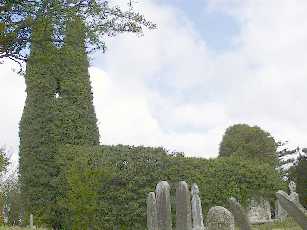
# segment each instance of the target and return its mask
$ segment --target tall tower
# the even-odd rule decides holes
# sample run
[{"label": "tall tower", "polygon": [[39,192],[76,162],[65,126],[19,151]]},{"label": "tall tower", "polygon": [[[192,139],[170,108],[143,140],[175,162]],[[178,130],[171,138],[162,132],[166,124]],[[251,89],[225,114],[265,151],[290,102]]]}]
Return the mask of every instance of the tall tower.
[{"label": "tall tower", "polygon": [[93,99],[88,70],[89,65],[85,47],[85,28],[82,20],[77,17],[67,22],[63,48],[56,48],[52,41],[53,25],[46,17],[37,21],[33,28],[31,54],[28,61],[25,78],[27,96],[21,121],[19,134],[20,138],[19,169],[21,188],[25,209],[25,215],[33,213],[38,223],[45,223],[54,224],[57,220],[55,201],[57,196],[57,190],[55,180],[58,173],[56,165],[56,159],[59,146],[64,144],[81,145],[99,145],[99,135],[93,103]]}]

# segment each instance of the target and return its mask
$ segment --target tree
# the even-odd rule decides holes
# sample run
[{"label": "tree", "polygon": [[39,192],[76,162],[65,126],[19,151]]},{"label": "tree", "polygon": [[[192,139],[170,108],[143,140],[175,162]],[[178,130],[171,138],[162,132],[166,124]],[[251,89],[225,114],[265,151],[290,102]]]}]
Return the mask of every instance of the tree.
[{"label": "tree", "polygon": [[5,148],[1,148],[0,146],[0,175],[4,173],[6,170],[9,164],[9,161],[7,156],[6,155]]},{"label": "tree", "polygon": [[[8,164],[9,166],[9,161],[6,155],[5,148],[0,147],[0,177],[2,177],[7,170]],[[3,191],[3,181],[0,182],[2,182],[1,185],[2,188],[0,194],[0,211],[1,209],[0,216],[0,225],[3,224],[4,220],[3,215],[3,211],[5,204],[5,193]]]},{"label": "tree", "polygon": [[261,159],[276,159],[276,155],[277,145],[273,137],[269,133],[264,131],[260,128],[256,126],[252,127],[246,124],[236,124],[226,129],[226,131],[220,144],[219,152],[219,156],[224,156],[237,155]]},{"label": "tree", "polygon": [[64,44],[65,22],[68,18],[78,15],[85,23],[86,47],[89,52],[93,50],[106,48],[105,39],[108,36],[113,36],[124,32],[141,33],[144,26],[151,29],[157,26],[144,18],[144,16],[134,11],[130,0],[128,10],[123,10],[117,6],[113,6],[106,0],[55,0],[51,1],[47,0],[35,0],[31,1],[17,0],[5,0],[0,2],[0,60],[4,58],[9,58],[17,62],[26,61],[29,57],[29,48],[33,42],[42,42],[41,40],[37,41],[33,41],[33,27],[42,16],[50,18],[53,23],[53,36],[47,38],[60,46]]},{"label": "tree", "polygon": [[297,193],[299,194],[300,200],[300,201],[305,208],[307,208],[307,156],[302,155],[298,158],[298,162],[296,168],[295,166],[296,175]]},{"label": "tree", "polygon": [[16,226],[21,224],[22,216],[22,203],[19,184],[17,174],[15,170],[12,174],[6,176],[6,178],[1,187],[4,194],[4,210],[3,212],[6,217],[7,223],[7,224]]},{"label": "tree", "polygon": [[277,153],[279,168],[280,171],[284,179],[290,182],[291,180],[295,180],[296,176],[297,154],[298,155],[302,154],[301,153],[301,148],[298,147],[293,149],[292,148],[290,149],[286,146],[287,142],[279,142],[278,145],[279,148],[282,147],[282,149],[278,150]]}]

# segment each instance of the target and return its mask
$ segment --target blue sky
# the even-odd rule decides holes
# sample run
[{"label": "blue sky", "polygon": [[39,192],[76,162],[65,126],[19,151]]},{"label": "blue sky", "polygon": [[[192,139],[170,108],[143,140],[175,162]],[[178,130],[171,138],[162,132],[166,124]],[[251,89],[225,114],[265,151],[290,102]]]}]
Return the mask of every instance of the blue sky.
[{"label": "blue sky", "polygon": [[[100,131],[102,144],[121,144],[155,146],[162,146],[170,150],[184,152],[188,155],[208,158],[217,156],[219,144],[227,127],[237,123],[245,123],[258,126],[271,133],[276,140],[287,141],[293,146],[306,147],[307,122],[306,118],[307,84],[307,31],[303,29],[307,27],[307,1],[280,0],[276,1],[258,0],[168,0],[137,0],[136,8],[141,10],[146,16],[159,25],[157,30],[144,32],[144,36],[127,34],[107,39],[108,51],[104,54],[98,53],[92,57],[92,65],[89,70],[94,94],[94,103]],[[23,78],[12,71],[13,63],[0,64],[0,84],[4,86],[0,92],[0,107],[5,111],[0,118],[0,145],[7,145],[17,157],[18,148],[18,126],[25,99],[25,86]]]},{"label": "blue sky", "polygon": [[163,0],[159,0],[158,3],[164,5],[169,5],[176,8],[180,9],[184,15],[190,19],[193,25],[197,30],[200,35],[206,40],[208,46],[213,52],[217,52],[232,48],[234,45],[233,39],[237,34],[240,30],[240,26],[238,21],[233,17],[225,11],[221,9],[213,9],[208,5],[208,1],[204,0],[195,0],[191,1],[183,0],[173,0],[167,1]]}]

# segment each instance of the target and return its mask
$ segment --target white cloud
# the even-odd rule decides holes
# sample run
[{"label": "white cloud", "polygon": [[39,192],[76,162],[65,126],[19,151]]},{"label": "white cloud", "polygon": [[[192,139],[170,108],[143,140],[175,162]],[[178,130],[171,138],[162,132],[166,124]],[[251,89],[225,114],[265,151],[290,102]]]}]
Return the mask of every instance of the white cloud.
[{"label": "white cloud", "polygon": [[9,150],[10,154],[14,153],[11,160],[17,162],[18,141],[19,143],[18,131],[19,123],[22,113],[24,103],[25,99],[25,86],[23,77],[17,74],[13,70],[13,68],[17,68],[15,64],[10,62],[6,62],[6,64],[0,64],[0,83],[1,87],[0,94],[0,141],[0,146],[4,147]]},{"label": "white cloud", "polygon": [[[307,22],[307,3],[303,1],[283,0],[270,1],[209,0],[210,10],[222,10],[233,17],[240,24],[240,31],[235,37],[236,45],[231,49],[216,53],[209,48],[206,42],[183,12],[170,5],[164,5],[153,0],[139,3],[145,14],[159,25],[156,31],[148,31],[142,38],[131,35],[122,35],[110,41],[108,53],[95,59],[95,66],[90,69],[94,92],[94,102],[99,123],[103,144],[121,144],[162,146],[174,150],[185,152],[189,155],[207,157],[216,156],[223,133],[228,126],[235,123],[246,123],[259,126],[272,133],[277,139],[288,140],[294,145],[307,146],[306,138],[307,126],[306,114],[307,88],[306,80],[307,68],[307,33],[304,29]],[[23,80],[10,72],[7,66],[0,66],[1,73],[0,82],[5,86],[1,93],[0,105],[7,113],[1,116],[1,143],[16,146],[18,121],[21,115],[24,92]],[[6,98],[10,98],[11,105],[6,104]]]}]

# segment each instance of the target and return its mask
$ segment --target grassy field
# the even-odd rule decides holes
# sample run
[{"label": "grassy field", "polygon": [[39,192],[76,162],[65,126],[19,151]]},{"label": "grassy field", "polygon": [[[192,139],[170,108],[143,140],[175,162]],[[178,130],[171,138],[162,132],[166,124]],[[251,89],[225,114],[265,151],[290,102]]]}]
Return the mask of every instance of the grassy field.
[{"label": "grassy field", "polygon": [[[271,224],[253,225],[253,230],[303,230],[290,218],[282,222],[275,222]],[[12,227],[6,227],[2,226],[1,228],[0,226],[0,230],[31,230],[30,228]],[[44,229],[40,228],[36,230],[46,230],[48,229]]]}]

